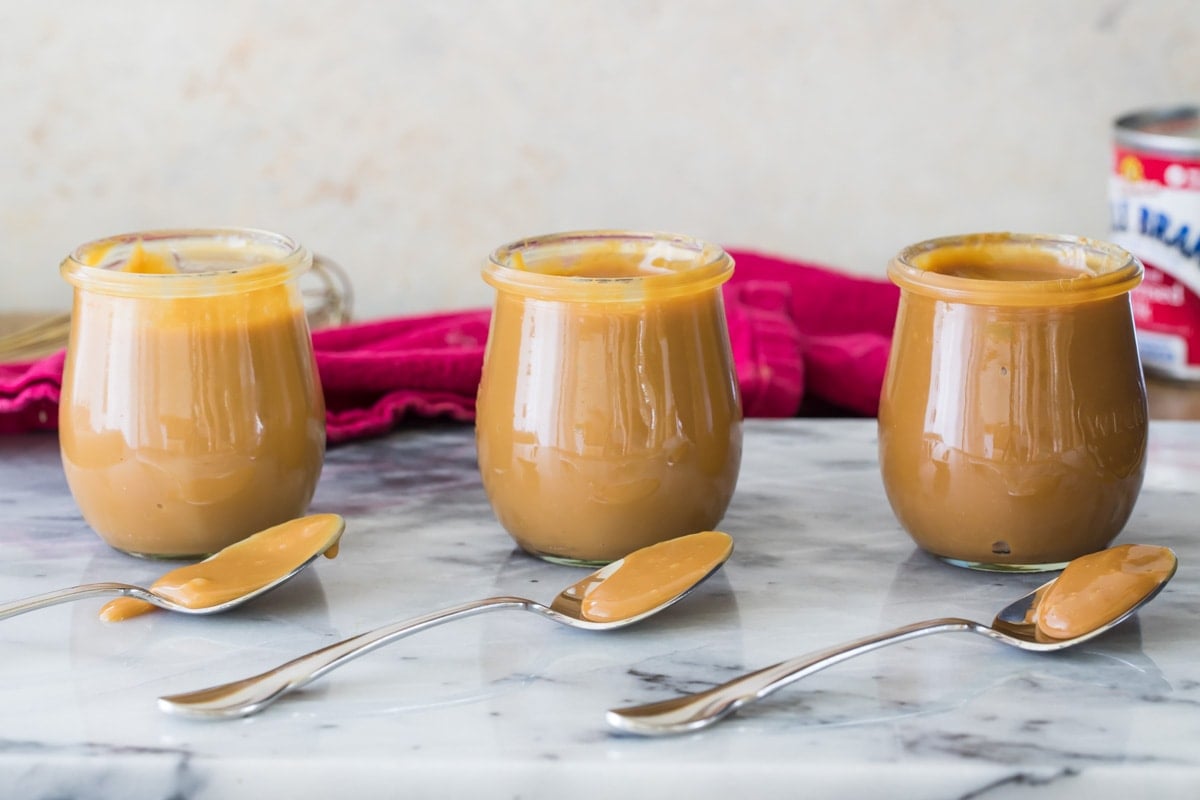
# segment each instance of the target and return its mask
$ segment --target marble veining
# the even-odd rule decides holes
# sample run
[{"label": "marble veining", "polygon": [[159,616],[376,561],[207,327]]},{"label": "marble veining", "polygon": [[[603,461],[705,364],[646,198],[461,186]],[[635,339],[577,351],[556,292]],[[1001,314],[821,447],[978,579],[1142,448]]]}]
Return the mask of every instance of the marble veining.
[{"label": "marble veining", "polygon": [[[470,427],[433,424],[330,450],[313,508],[347,517],[342,553],[276,592],[223,617],[193,618],[157,613],[112,626],[98,621],[99,599],[60,606],[0,622],[0,796],[25,798],[329,796],[351,784],[359,796],[660,797],[669,791],[710,798],[751,791],[755,797],[1014,797],[1026,795],[1200,797],[1200,668],[1197,510],[1200,498],[1200,423],[1153,423],[1147,483],[1122,540],[1168,545],[1181,557],[1180,573],[1151,607],[1108,635],[1066,653],[1029,655],[973,636],[937,635],[878,651],[818,673],[703,733],[655,741],[619,736],[604,727],[604,709],[705,688],[743,671],[896,625],[950,614],[985,621],[1044,577],[978,574],[944,565],[917,551],[890,514],[878,475],[873,421],[748,421],[743,474],[723,527],[736,538],[735,555],[722,571],[679,605],[635,627],[604,633],[570,630],[520,612],[495,612],[434,629],[360,659],[248,720],[203,723],[169,717],[156,710],[155,697],[241,677],[368,628],[469,600],[510,593],[547,601],[582,573],[522,555],[494,521],[478,478]],[[96,580],[152,581],[164,568],[114,552],[86,528],[67,490],[53,436],[0,439],[0,596],[9,599]]]}]

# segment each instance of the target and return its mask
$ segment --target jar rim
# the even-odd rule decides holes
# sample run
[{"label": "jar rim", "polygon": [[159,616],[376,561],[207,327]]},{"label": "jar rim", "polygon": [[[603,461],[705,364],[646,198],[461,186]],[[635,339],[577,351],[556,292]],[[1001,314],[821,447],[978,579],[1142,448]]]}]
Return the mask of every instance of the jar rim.
[{"label": "jar rim", "polygon": [[[613,229],[596,229],[563,232],[527,237],[499,247],[490,254],[482,272],[484,281],[498,289],[541,299],[584,300],[591,302],[638,301],[650,296],[657,298],[698,293],[718,286],[728,280],[734,269],[733,258],[720,246],[684,234]],[[541,250],[543,254],[576,254],[597,246],[628,247],[631,253],[648,253],[654,248],[693,255],[687,267],[654,274],[597,277],[582,275],[562,275],[513,266],[515,258],[525,262],[524,256]]]},{"label": "jar rim", "polygon": [[[59,266],[65,280],[76,287],[110,294],[144,296],[199,296],[251,291],[285,283],[297,278],[311,267],[313,258],[309,250],[289,236],[255,228],[221,227],[201,228],[156,229],[111,235],[80,244],[72,250]],[[245,264],[175,273],[131,273],[112,268],[123,261],[100,265],[88,264],[88,253],[122,251],[140,244],[166,246],[173,242],[221,244],[236,249],[258,245],[277,252]],[[236,283],[226,280],[236,272]]]},{"label": "jar rim", "polygon": [[[1141,282],[1144,270],[1141,261],[1124,249],[1108,242],[1070,234],[988,232],[937,237],[910,245],[899,252],[888,265],[888,277],[902,289],[942,300],[989,305],[1026,305],[1043,306],[1073,304],[1110,298],[1130,292]],[[1083,258],[1089,268],[1094,260],[1104,265],[1100,271],[1082,272],[1078,277],[1025,280],[1010,280],[957,276],[932,271],[919,265],[919,256],[938,250],[976,247],[1023,247],[1074,253]]]}]

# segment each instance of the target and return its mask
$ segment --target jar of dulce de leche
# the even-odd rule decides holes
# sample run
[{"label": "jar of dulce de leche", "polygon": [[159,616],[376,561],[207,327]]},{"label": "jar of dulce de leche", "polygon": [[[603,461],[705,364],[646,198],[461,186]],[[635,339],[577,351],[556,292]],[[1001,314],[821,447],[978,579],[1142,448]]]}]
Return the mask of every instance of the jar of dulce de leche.
[{"label": "jar of dulce de leche", "polygon": [[522,548],[548,560],[571,564],[605,564],[652,543],[713,528],[722,518],[735,489],[741,456],[742,414],[720,288],[733,272],[733,261],[720,247],[675,235],[602,231],[560,234],[528,239],[495,250],[484,269],[483,278],[497,290],[477,406],[477,447],[483,484],[499,521]]},{"label": "jar of dulce de leche", "polygon": [[1141,488],[1146,460],[1147,412],[1145,388],[1135,340],[1130,293],[1142,278],[1142,263],[1115,245],[1077,237],[1002,233],[959,236],[928,241],[906,248],[889,264],[888,275],[901,289],[900,305],[879,410],[879,451],[885,491],[899,521],[921,548],[952,563],[983,570],[1056,570],[1072,559],[1106,547],[1125,526]]},{"label": "jar of dulce de leche", "polygon": [[324,457],[324,406],[298,280],[313,262],[310,251],[286,237],[250,229],[163,231],[116,236],[78,246],[62,264],[61,272],[75,290],[59,415],[60,445],[67,481],[86,521],[110,546],[141,557],[180,558],[208,555],[263,529],[302,515],[314,492]]}]

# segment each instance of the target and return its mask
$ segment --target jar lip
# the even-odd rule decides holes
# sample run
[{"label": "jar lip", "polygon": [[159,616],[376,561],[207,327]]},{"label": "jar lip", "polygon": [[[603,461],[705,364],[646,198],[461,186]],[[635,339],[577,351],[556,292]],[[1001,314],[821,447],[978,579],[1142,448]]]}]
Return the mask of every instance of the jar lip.
[{"label": "jar lip", "polygon": [[[112,294],[131,295],[194,296],[251,291],[285,283],[300,276],[312,266],[312,252],[289,236],[255,228],[217,227],[200,228],[159,229],[118,234],[96,239],[76,246],[61,263],[60,271],[64,278],[75,287]],[[164,248],[172,243],[219,244],[233,249],[260,246],[272,252],[245,264],[175,273],[131,273],[112,268],[126,260],[114,259],[99,265],[88,263],[90,253],[124,253],[139,244]],[[227,280],[236,273],[236,281]]]},{"label": "jar lip", "polygon": [[[483,280],[498,289],[544,299],[574,299],[592,301],[637,301],[649,295],[657,298],[697,293],[720,285],[729,279],[735,266],[732,258],[721,246],[682,234],[614,229],[596,229],[564,232],[527,237],[496,248],[490,255],[483,268]],[[512,266],[515,257],[527,263],[525,256],[540,251],[546,254],[577,254],[595,246],[620,248],[626,246],[630,253],[648,253],[657,248],[664,252],[691,254],[690,262],[685,268],[668,270],[661,273],[626,276],[609,276],[563,275]]]},{"label": "jar lip", "polygon": [[[887,270],[889,278],[902,289],[944,300],[989,305],[1064,305],[1104,299],[1130,292],[1141,282],[1144,270],[1141,261],[1121,247],[1105,241],[1069,234],[988,232],[939,237],[909,245],[892,259]],[[938,250],[959,248],[1010,247],[1030,247],[1074,253],[1088,266],[1097,260],[1106,266],[1101,271],[1081,273],[1078,277],[1034,280],[1006,280],[948,275],[923,268],[918,262],[919,256]]]}]

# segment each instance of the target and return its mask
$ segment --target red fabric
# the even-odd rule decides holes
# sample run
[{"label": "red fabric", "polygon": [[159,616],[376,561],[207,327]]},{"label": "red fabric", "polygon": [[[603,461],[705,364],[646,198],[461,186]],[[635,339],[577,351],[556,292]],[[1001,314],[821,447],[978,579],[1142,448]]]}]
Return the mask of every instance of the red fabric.
[{"label": "red fabric", "polygon": [[0,364],[0,434],[9,434],[24,431],[57,429],[57,410],[65,351],[60,351],[37,361],[11,364]]},{"label": "red fabric", "polygon": [[[731,344],[747,417],[786,417],[798,414],[802,401],[814,398],[845,412],[867,416],[876,414],[899,293],[891,283],[845,275],[820,267],[748,251],[730,250],[736,264],[734,276],[724,287]],[[481,309],[381,320],[314,332],[314,350],[326,397],[328,439],[332,443],[383,433],[410,417],[439,417],[472,421],[490,312]],[[0,365],[0,433],[56,429],[63,352],[32,362]]]},{"label": "red fabric", "polygon": [[890,282],[851,276],[813,265],[748,251],[729,250],[736,262],[735,280],[748,283],[769,282],[787,284],[791,291],[790,317],[799,335],[805,383],[804,391],[835,407],[864,416],[876,416],[899,299],[899,288]]}]

